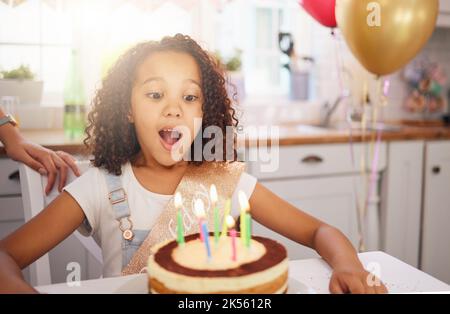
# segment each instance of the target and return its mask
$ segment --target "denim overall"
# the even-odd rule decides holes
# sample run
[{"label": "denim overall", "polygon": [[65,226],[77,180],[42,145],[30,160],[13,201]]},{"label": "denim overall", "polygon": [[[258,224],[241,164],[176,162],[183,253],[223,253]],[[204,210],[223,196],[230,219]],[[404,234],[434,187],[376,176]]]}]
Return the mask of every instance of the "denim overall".
[{"label": "denim overall", "polygon": [[126,193],[122,185],[120,176],[112,175],[114,174],[106,173],[105,178],[109,193],[109,199],[117,221],[119,222],[119,227],[123,233],[132,231],[133,237],[127,241],[123,235],[122,238],[121,244],[122,252],[122,269],[126,267],[134,254],[146,238],[150,230],[140,230],[132,228],[132,223],[130,219],[130,211]]}]

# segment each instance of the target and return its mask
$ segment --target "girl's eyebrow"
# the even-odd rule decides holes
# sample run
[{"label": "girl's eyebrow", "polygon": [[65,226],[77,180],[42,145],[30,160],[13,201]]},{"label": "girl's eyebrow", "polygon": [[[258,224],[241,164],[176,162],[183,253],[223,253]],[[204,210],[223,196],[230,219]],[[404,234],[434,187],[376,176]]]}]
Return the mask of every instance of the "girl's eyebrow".
[{"label": "girl's eyebrow", "polygon": [[[147,78],[142,84],[143,85],[149,82],[154,81],[166,81],[161,77],[149,77],[151,78]],[[190,82],[196,84],[200,89],[201,87],[201,85],[196,80],[192,79],[185,79],[184,81]]]},{"label": "girl's eyebrow", "polygon": [[165,80],[161,77],[149,77],[151,78],[147,78],[142,84],[143,85],[149,82],[154,81],[163,81]]},{"label": "girl's eyebrow", "polygon": [[201,90],[201,87],[200,82],[199,84],[196,80],[192,79],[187,79],[184,81],[186,81],[196,84]]}]

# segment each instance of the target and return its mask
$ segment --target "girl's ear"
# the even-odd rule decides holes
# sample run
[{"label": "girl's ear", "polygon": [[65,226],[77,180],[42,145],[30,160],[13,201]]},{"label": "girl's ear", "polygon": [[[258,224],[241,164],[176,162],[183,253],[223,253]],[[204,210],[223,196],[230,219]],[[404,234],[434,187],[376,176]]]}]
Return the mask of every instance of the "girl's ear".
[{"label": "girl's ear", "polygon": [[128,120],[130,123],[134,123],[134,121],[133,117],[131,113],[128,113],[128,117],[127,115]]}]

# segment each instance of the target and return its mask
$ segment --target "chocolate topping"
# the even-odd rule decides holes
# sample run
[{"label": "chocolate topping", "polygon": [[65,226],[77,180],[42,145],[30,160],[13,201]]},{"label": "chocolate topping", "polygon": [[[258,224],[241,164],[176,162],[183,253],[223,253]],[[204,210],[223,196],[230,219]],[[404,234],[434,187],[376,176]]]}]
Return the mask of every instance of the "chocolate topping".
[{"label": "chocolate topping", "polygon": [[[179,274],[196,277],[237,277],[251,274],[268,269],[282,262],[287,256],[286,248],[279,243],[270,239],[258,236],[252,236],[252,239],[264,245],[266,252],[261,258],[255,261],[243,264],[235,268],[219,270],[201,270],[189,268],[178,264],[172,257],[173,250],[178,247],[177,241],[172,241],[162,247],[155,253],[154,258],[155,262],[168,271]],[[199,233],[185,236],[186,243],[199,238]],[[214,235],[211,232],[210,235]]]}]

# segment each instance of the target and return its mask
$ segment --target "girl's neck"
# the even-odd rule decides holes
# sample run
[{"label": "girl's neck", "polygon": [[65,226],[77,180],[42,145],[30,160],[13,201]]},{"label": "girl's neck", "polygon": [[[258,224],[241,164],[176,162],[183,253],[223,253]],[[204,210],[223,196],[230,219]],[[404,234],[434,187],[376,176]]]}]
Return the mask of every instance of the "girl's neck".
[{"label": "girl's neck", "polygon": [[141,185],[152,192],[162,194],[170,195],[174,193],[186,170],[188,165],[188,161],[180,161],[171,166],[165,166],[158,163],[155,159],[150,156],[145,156],[141,151],[131,164],[135,176]]}]

